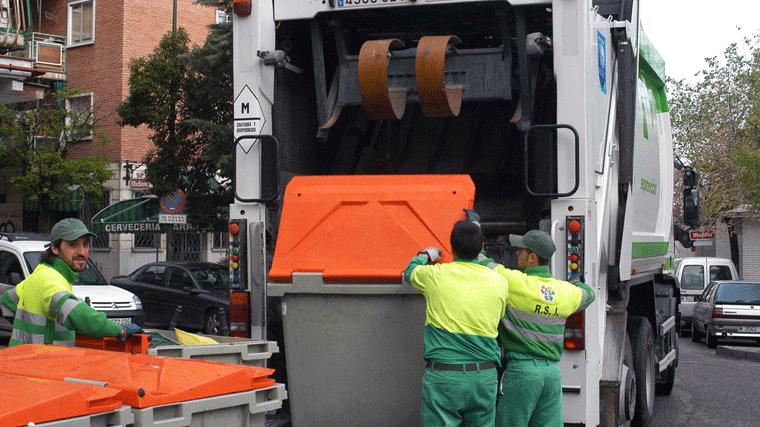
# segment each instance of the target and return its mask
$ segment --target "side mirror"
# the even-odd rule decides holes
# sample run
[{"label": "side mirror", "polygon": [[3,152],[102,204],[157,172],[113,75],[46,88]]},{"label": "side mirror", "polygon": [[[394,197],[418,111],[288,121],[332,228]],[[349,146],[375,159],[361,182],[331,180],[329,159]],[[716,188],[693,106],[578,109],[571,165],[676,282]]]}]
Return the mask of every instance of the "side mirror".
[{"label": "side mirror", "polygon": [[697,227],[700,223],[699,200],[699,192],[698,188],[688,188],[683,190],[683,220],[685,225],[689,227]]}]

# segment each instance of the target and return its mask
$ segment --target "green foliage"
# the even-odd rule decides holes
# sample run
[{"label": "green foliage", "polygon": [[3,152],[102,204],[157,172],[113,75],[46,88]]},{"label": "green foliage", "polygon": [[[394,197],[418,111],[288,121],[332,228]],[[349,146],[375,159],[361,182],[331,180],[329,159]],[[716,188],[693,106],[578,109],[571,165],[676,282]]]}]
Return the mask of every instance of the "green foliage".
[{"label": "green foliage", "polygon": [[219,208],[232,202],[231,190],[232,104],[232,42],[231,23],[213,24],[204,46],[191,48],[186,31],[180,27],[174,34],[168,33],[150,56],[132,61],[131,67],[129,96],[117,109],[122,125],[139,126],[145,124],[154,132],[150,138],[155,145],[143,161],[146,165],[146,177],[151,183],[155,194],[159,195],[182,189],[188,197],[187,211],[190,215],[190,222],[200,228],[209,228],[220,217]]},{"label": "green foliage", "polygon": [[88,198],[101,196],[104,183],[114,175],[108,169],[108,159],[102,156],[76,157],[70,156],[79,143],[95,139],[104,144],[110,143],[110,139],[101,130],[92,111],[61,108],[68,99],[79,94],[77,89],[66,89],[55,93],[39,103],[34,102],[0,106],[0,162],[1,166],[16,175],[9,181],[25,199],[36,199],[40,201],[41,210],[39,230],[47,230],[52,213],[46,209],[52,202],[66,198],[74,188],[81,187]]},{"label": "green foliage", "polygon": [[[723,212],[742,206],[757,210],[760,204],[760,152],[757,145],[760,140],[760,58],[758,38],[744,40],[743,45],[732,44],[724,51],[724,61],[719,61],[716,57],[706,58],[708,68],[698,73],[699,81],[695,83],[669,80],[668,84],[671,100],[671,115],[676,156],[696,170],[701,176],[701,208],[703,220],[718,220]],[[680,173],[676,178],[676,195],[680,195]]]}]

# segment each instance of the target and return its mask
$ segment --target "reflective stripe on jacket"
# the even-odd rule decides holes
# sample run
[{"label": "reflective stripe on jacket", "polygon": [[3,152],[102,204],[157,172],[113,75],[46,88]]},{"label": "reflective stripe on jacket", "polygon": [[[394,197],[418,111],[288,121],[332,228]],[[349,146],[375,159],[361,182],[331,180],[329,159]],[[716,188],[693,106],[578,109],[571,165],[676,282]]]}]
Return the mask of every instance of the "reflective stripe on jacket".
[{"label": "reflective stripe on jacket", "polygon": [[564,332],[566,319],[574,313],[585,309],[595,298],[595,293],[588,285],[581,283],[574,284],[552,278],[548,266],[529,267],[524,272],[508,269],[501,265],[497,265],[495,271],[508,279],[510,296],[506,313],[501,322],[499,333],[500,340],[506,351],[559,361],[564,347]]},{"label": "reflective stripe on jacket", "polygon": [[9,346],[27,343],[39,343],[75,346],[75,332],[63,326],[68,316],[78,303],[72,292],[72,283],[78,277],[61,259],[56,258],[53,264],[63,264],[67,269],[62,269],[60,265],[51,266],[41,262],[31,275],[16,286],[15,291],[17,300],[17,304]]}]

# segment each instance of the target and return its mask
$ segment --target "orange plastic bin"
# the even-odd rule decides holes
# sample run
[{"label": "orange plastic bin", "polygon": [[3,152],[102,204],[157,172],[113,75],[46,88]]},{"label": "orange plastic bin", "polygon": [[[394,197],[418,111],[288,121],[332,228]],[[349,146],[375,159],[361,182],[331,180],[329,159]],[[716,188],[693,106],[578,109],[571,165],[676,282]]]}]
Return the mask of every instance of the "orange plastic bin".
[{"label": "orange plastic bin", "polygon": [[275,370],[264,368],[229,364],[225,363],[123,353],[52,345],[20,345],[0,351],[0,373],[11,374],[33,378],[61,381],[66,379],[99,383],[108,389],[117,391],[116,398],[124,404],[136,408],[142,408],[258,389],[273,386],[276,381],[267,377]]},{"label": "orange plastic bin", "polygon": [[120,390],[77,383],[67,382],[5,374],[0,374],[0,382],[3,388],[3,397],[0,401],[0,425],[5,427],[26,426],[30,423],[38,424],[61,420],[82,417],[87,417],[116,410],[122,406],[122,402],[116,397]]}]

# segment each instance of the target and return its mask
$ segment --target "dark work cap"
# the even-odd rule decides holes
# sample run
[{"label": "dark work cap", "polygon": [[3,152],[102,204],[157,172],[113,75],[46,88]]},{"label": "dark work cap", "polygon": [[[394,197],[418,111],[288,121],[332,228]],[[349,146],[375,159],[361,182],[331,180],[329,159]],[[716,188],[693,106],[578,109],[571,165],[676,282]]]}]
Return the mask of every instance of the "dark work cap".
[{"label": "dark work cap", "polygon": [[56,240],[61,239],[68,241],[73,241],[84,235],[88,235],[92,237],[97,237],[94,233],[90,232],[82,221],[76,218],[67,218],[60,221],[53,226],[51,233],[51,241],[55,242]]},{"label": "dark work cap", "polygon": [[538,230],[531,230],[522,236],[511,234],[509,236],[510,246],[527,249],[535,253],[540,257],[544,259],[550,259],[556,250],[556,246],[550,236],[545,232]]}]

